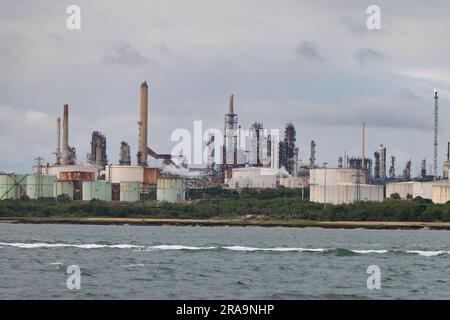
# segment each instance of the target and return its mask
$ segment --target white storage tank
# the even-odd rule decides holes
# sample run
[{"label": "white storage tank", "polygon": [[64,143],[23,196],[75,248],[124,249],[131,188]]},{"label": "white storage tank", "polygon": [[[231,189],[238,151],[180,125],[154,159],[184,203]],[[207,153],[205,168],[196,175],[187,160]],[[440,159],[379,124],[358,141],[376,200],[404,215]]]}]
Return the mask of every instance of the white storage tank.
[{"label": "white storage tank", "polygon": [[438,204],[442,204],[447,203],[450,199],[450,185],[446,184],[437,184],[432,187],[432,194],[433,192],[432,198],[432,202]]},{"label": "white storage tank", "polygon": [[409,181],[405,182],[398,182],[390,183],[386,184],[386,198],[390,198],[392,194],[398,193],[401,199],[405,199],[409,196],[413,197],[413,183],[412,181]]},{"label": "white storage tank", "polygon": [[184,178],[180,177],[161,177],[157,179],[157,201],[164,202],[164,201],[169,202],[176,202],[185,200],[185,182]]},{"label": "white storage tank", "polygon": [[[330,203],[335,205],[340,204],[348,204],[356,202],[358,199],[358,184],[335,184],[326,186],[322,185],[311,185],[310,192],[310,201],[320,203]],[[360,201],[383,201],[384,196],[383,193],[383,185],[375,185],[359,184],[360,192]]]},{"label": "white storage tank", "polygon": [[279,175],[277,170],[269,168],[253,167],[248,167],[246,168],[236,168],[232,169],[232,177],[227,181],[228,187],[232,189],[253,188],[276,188]]},{"label": "white storage tank", "polygon": [[416,180],[413,184],[413,198],[421,196],[420,197],[422,198],[431,200],[433,195],[433,186],[436,185],[436,182],[432,181],[423,182],[417,181]]},{"label": "white storage tank", "polygon": [[317,169],[310,169],[310,185],[316,184],[321,185],[325,184],[325,179],[327,185],[343,183],[357,183],[358,176],[360,183],[364,183],[366,179],[366,174],[364,170],[360,170],[351,168],[319,168]]},{"label": "white storage tank", "polygon": [[112,183],[132,182],[136,182],[143,183],[144,181],[144,168],[141,166],[137,166],[115,165],[109,165],[105,167],[106,176],[106,180]]}]

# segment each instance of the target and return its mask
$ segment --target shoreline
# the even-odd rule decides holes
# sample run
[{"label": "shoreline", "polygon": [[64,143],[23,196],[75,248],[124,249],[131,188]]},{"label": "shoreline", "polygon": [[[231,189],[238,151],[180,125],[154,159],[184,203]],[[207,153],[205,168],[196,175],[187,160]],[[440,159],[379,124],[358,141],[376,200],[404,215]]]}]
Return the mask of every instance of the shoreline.
[{"label": "shoreline", "polygon": [[277,227],[300,228],[309,228],[313,227],[320,228],[347,229],[379,229],[402,230],[418,230],[422,229],[437,230],[450,230],[450,222],[427,222],[405,221],[321,221],[309,220],[287,219],[210,219],[194,219],[160,218],[112,218],[108,217],[67,218],[46,218],[2,217],[0,220],[0,224],[67,224],[90,225],[122,225],[145,226],[196,226],[213,227],[217,226],[240,227]]}]

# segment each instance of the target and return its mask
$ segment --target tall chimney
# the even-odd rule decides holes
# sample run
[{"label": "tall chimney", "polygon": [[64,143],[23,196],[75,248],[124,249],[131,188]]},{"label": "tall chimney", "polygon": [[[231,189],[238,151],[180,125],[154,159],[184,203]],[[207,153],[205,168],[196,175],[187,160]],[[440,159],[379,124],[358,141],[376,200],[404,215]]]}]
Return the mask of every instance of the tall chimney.
[{"label": "tall chimney", "polygon": [[56,158],[56,165],[60,165],[61,163],[61,119],[59,116],[57,119],[57,139]]},{"label": "tall chimney", "polygon": [[63,135],[62,156],[62,165],[68,165],[69,161],[69,156],[68,135],[68,116],[69,108],[68,104],[64,104],[63,126]]},{"label": "tall chimney", "polygon": [[140,164],[142,166],[147,166],[147,157],[148,153],[147,151],[148,121],[148,86],[146,81],[143,81],[140,87],[140,121],[139,140],[140,146],[139,144]]},{"label": "tall chimney", "polygon": [[229,110],[228,114],[234,114],[234,110],[233,101],[234,96],[232,93],[229,97]]}]

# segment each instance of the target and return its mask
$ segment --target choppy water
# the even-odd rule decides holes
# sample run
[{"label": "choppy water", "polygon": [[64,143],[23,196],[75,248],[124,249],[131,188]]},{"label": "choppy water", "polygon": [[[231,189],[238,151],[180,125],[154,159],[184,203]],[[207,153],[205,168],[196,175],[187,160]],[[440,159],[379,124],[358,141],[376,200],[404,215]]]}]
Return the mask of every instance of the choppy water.
[{"label": "choppy water", "polygon": [[[176,227],[41,225],[14,225],[0,224],[0,299],[233,299],[450,299],[450,231],[418,231],[309,229],[221,227]],[[81,290],[66,289],[66,270],[69,265],[78,265],[81,269]],[[367,290],[368,265],[378,265],[381,269],[381,290]]]}]

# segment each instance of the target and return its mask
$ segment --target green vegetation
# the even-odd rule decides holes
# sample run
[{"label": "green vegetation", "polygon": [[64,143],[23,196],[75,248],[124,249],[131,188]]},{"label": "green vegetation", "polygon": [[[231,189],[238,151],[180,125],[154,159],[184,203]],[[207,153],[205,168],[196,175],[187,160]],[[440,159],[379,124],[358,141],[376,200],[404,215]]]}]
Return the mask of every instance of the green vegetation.
[{"label": "green vegetation", "polygon": [[[346,205],[328,205],[324,211],[322,204],[312,203],[306,199],[302,201],[302,190],[281,188],[262,190],[246,189],[239,192],[215,188],[200,190],[189,190],[188,197],[193,200],[186,203],[158,203],[150,200],[133,203],[111,202],[106,202],[95,200],[87,202],[68,200],[65,196],[57,199],[23,200],[6,200],[0,201],[0,217],[74,217],[116,217],[157,218],[204,219],[216,217],[227,219],[249,215],[264,215],[271,219],[295,219],[325,221],[441,221],[446,222],[450,221],[450,204],[434,204],[430,201],[420,198],[403,200],[393,199],[387,199],[382,202],[369,202]],[[309,193],[305,189],[305,196]]]}]

